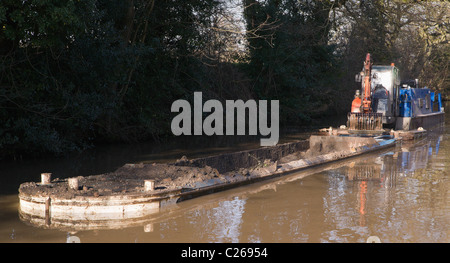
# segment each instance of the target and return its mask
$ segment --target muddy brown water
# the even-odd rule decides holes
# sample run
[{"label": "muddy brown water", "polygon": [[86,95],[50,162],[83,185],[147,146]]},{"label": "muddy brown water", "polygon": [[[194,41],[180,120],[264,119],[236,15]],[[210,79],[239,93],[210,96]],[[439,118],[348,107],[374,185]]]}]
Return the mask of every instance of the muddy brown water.
[{"label": "muddy brown water", "polygon": [[[152,162],[170,161],[185,155],[193,158],[213,153],[247,149],[255,146],[260,140],[236,142],[231,147],[217,144],[207,147],[199,148],[200,143],[190,140],[181,143],[161,146],[144,144],[131,146],[100,147],[82,154],[63,158],[19,161],[0,164],[0,243],[25,242],[64,242],[76,236],[82,242],[366,242],[370,236],[377,236],[383,242],[450,242],[448,226],[450,222],[450,201],[449,197],[450,181],[450,115],[447,114],[445,131],[432,134],[414,144],[408,143],[386,150],[321,166],[273,180],[200,197],[176,204],[151,217],[112,229],[107,227],[74,231],[50,229],[19,219],[17,190],[20,184],[27,181],[40,181],[40,172],[53,172],[54,176],[60,178],[101,173],[114,170],[126,163],[147,161]],[[286,136],[283,141],[308,137],[303,133]]]}]

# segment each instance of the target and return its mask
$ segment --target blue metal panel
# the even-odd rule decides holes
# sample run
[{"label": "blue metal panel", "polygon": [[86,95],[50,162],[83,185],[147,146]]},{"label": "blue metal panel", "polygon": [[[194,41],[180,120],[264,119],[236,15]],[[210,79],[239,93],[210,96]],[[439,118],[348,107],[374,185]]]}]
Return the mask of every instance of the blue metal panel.
[{"label": "blue metal panel", "polygon": [[399,92],[400,97],[399,110],[400,117],[411,117],[412,115],[411,100],[412,98],[411,93],[411,89],[401,89]]},{"label": "blue metal panel", "polygon": [[435,97],[435,93],[434,92],[430,92],[431,100],[431,104],[430,102],[432,111],[435,111],[432,109],[434,109],[433,105],[434,106]]},{"label": "blue metal panel", "polygon": [[411,93],[411,99],[412,117],[432,113],[432,109],[428,103],[429,103],[430,97],[430,90],[427,88],[412,88],[410,89]]},{"label": "blue metal panel", "polygon": [[442,104],[441,95],[442,94],[438,93],[438,98],[439,112],[440,112],[442,108]]}]

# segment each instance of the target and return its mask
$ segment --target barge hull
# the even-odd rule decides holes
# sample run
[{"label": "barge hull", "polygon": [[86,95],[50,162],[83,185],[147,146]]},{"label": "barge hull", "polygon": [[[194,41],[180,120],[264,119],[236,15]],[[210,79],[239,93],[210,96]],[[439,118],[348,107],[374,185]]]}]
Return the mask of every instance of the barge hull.
[{"label": "barge hull", "polygon": [[421,127],[425,129],[432,129],[438,127],[442,127],[444,124],[444,112],[436,112],[432,113],[423,115],[419,115],[412,117],[397,117],[395,129],[403,131],[415,130]]}]

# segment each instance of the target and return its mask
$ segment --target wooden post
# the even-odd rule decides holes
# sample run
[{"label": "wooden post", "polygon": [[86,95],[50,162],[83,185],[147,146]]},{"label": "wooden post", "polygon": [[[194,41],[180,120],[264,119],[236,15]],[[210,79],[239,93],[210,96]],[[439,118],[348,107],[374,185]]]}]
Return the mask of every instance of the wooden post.
[{"label": "wooden post", "polygon": [[155,189],[155,181],[153,180],[145,180],[144,183],[144,191],[154,191]]},{"label": "wooden post", "polygon": [[50,184],[51,180],[51,175],[53,174],[49,173],[41,173],[41,184]]}]

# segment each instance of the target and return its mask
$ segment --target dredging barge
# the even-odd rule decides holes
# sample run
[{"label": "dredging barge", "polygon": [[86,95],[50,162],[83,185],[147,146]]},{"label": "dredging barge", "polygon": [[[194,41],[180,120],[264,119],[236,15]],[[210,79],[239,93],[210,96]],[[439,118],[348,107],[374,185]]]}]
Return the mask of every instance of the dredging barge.
[{"label": "dredging barge", "polygon": [[358,78],[362,83],[361,93],[357,91],[348,120],[347,125],[336,129],[330,128],[321,130],[322,135],[312,135],[308,140],[298,141],[268,147],[189,160],[185,156],[175,163],[163,164],[126,164],[112,173],[63,179],[51,179],[51,173],[41,173],[41,183],[29,182],[21,184],[19,190],[20,207],[19,214],[23,221],[49,228],[57,228],[78,225],[95,228],[102,225],[110,225],[114,222],[135,222],[159,212],[163,207],[192,198],[245,185],[275,178],[316,166],[333,162],[394,146],[402,140],[411,140],[425,135],[428,128],[442,126],[445,118],[440,96],[425,88],[412,88],[407,84],[400,85],[398,78],[398,71],[393,65],[377,67],[372,72],[372,62],[368,53],[363,70]]}]

